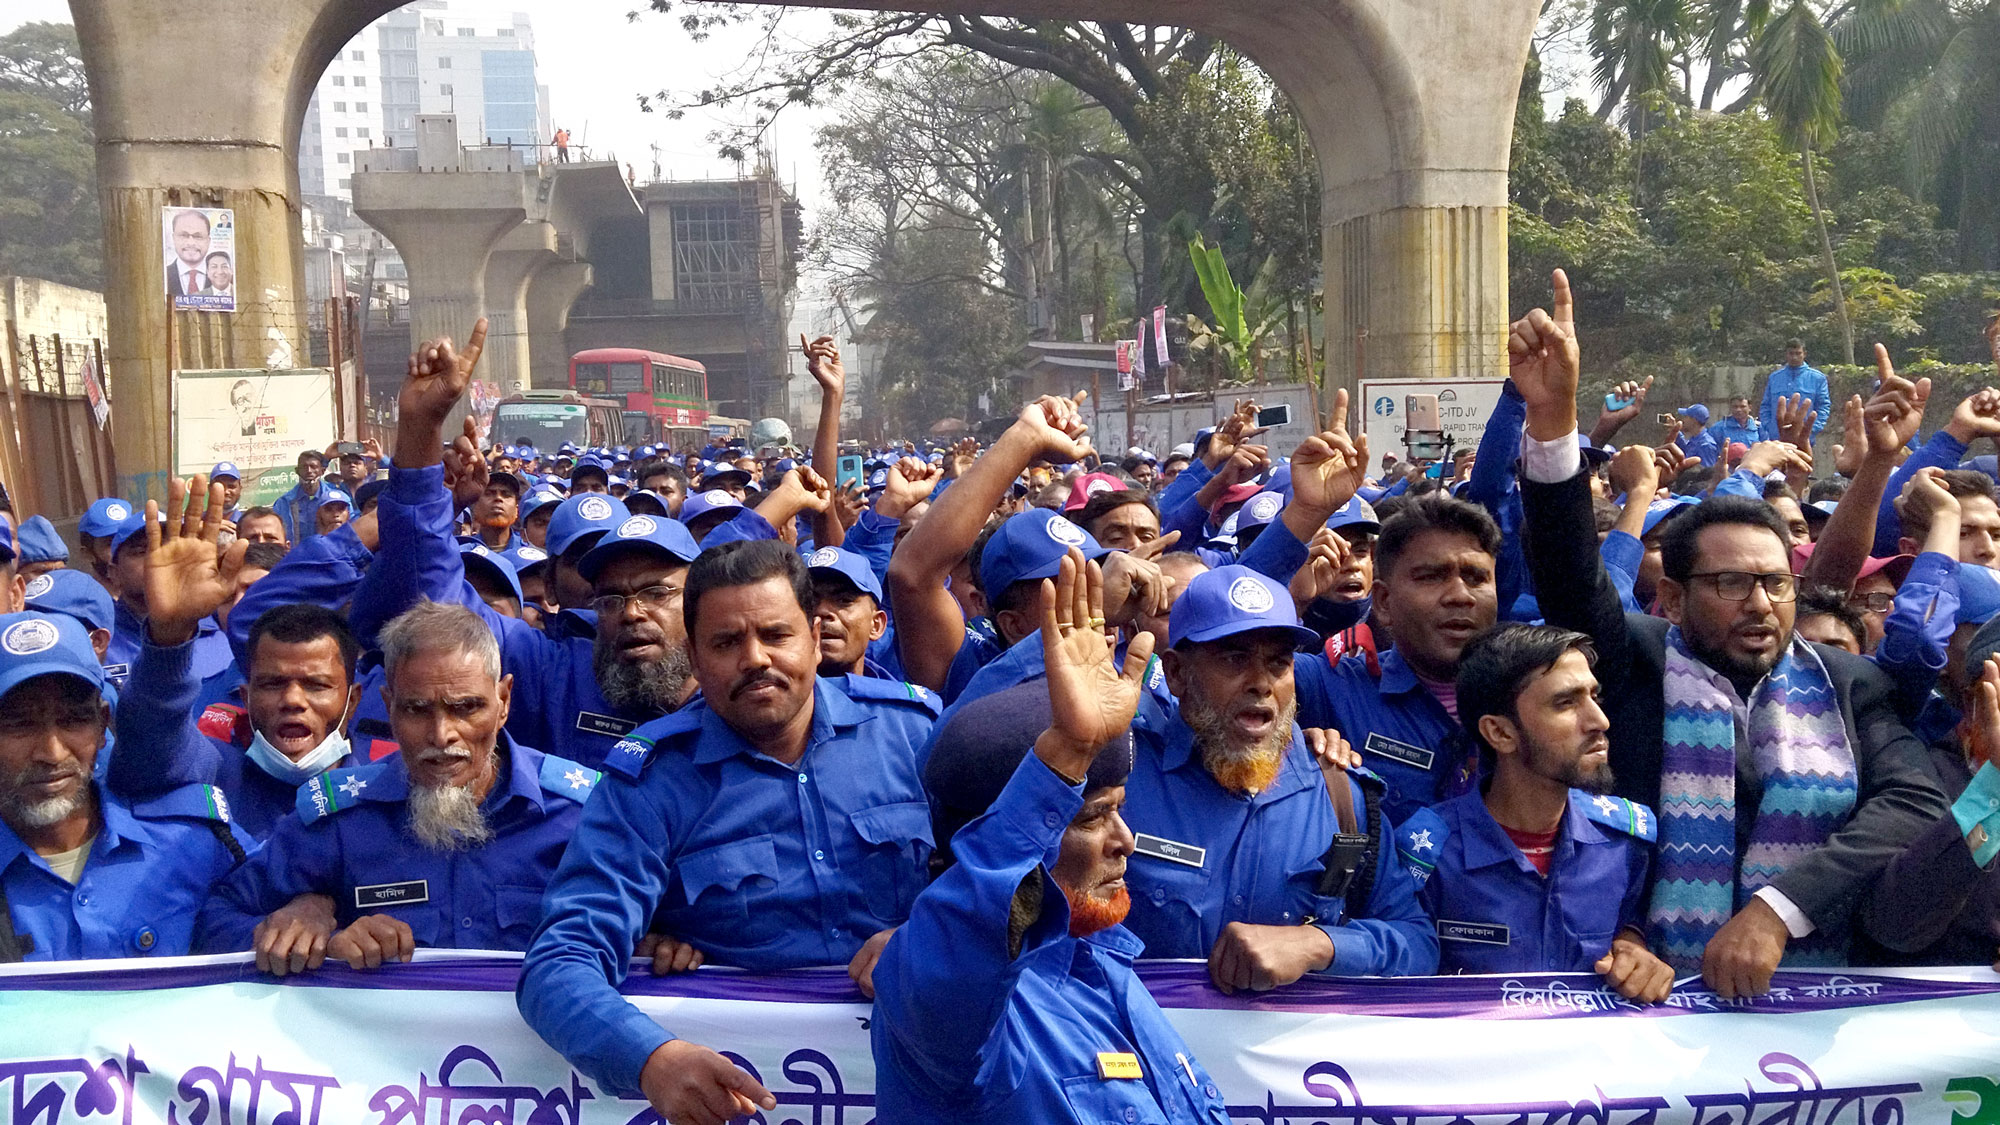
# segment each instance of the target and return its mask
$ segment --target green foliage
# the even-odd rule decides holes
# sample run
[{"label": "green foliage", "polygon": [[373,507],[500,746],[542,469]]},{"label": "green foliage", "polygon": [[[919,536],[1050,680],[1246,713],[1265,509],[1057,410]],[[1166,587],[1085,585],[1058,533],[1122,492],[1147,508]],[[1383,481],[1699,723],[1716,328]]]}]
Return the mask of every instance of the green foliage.
[{"label": "green foliage", "polygon": [[1236,284],[1220,247],[1208,246],[1199,236],[1189,242],[1190,260],[1214,319],[1212,326],[1190,315],[1191,347],[1196,353],[1208,353],[1231,375],[1227,382],[1242,382],[1260,377],[1271,349],[1271,341],[1288,306],[1277,294],[1272,260],[1268,260],[1247,292]]},{"label": "green foliage", "polygon": [[963,229],[919,226],[902,234],[893,257],[884,263],[886,277],[871,301],[870,341],[884,349],[875,389],[882,408],[893,421],[887,432],[916,433],[940,418],[972,415],[978,395],[996,386],[1025,333],[1016,304],[974,281],[986,252],[977,235]]},{"label": "green foliage", "polygon": [[[1923,331],[1918,319],[1924,304],[1924,293],[1898,286],[1893,275],[1880,270],[1864,267],[1840,271],[1849,319],[1858,338],[1888,343],[1920,335]],[[1832,314],[1831,286],[1823,279],[1816,279],[1809,303],[1812,308],[1828,310],[1810,326],[1816,336],[1837,331]]]},{"label": "green foliage", "polygon": [[95,175],[94,138],[90,127],[88,90],[73,28],[68,25],[29,22],[0,38],[0,274],[21,274],[89,288],[102,283],[102,239]]}]

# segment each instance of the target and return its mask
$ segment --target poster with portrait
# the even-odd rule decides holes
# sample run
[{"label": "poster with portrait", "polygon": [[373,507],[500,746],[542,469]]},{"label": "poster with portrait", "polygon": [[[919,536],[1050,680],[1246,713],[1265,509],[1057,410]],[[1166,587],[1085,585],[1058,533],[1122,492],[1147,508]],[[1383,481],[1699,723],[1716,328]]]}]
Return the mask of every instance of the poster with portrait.
[{"label": "poster with portrait", "polygon": [[176,309],[227,312],[236,311],[236,253],[233,209],[223,208],[163,207],[162,216],[165,291]]},{"label": "poster with portrait", "polygon": [[182,477],[208,473],[215,464],[229,460],[240,468],[244,487],[240,507],[267,504],[295,484],[298,453],[308,449],[323,451],[337,437],[331,369],[304,369],[197,370],[175,372],[176,430],[175,472]]}]

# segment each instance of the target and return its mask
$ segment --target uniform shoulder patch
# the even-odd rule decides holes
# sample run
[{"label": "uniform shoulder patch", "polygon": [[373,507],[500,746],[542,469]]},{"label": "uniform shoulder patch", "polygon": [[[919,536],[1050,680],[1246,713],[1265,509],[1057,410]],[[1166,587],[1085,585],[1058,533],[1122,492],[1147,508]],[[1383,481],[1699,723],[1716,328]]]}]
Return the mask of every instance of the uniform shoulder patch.
[{"label": "uniform shoulder patch", "polygon": [[586,800],[602,776],[600,771],[588,769],[573,761],[552,755],[544,755],[539,775],[540,782],[545,792],[581,803]]},{"label": "uniform shoulder patch", "polygon": [[1374,771],[1363,766],[1352,766],[1345,771],[1348,776],[1360,784],[1372,794],[1378,795],[1387,791],[1388,785],[1387,781]]},{"label": "uniform shoulder patch", "polygon": [[1647,807],[1616,796],[1606,795],[1580,797],[1580,803],[1588,819],[1598,824],[1649,843],[1656,840],[1658,826],[1656,815]]},{"label": "uniform shoulder patch", "polygon": [[898,680],[883,679],[851,673],[844,678],[843,688],[850,698],[859,701],[898,703],[923,710],[933,719],[939,718],[943,709],[942,700],[936,693],[922,686]]},{"label": "uniform shoulder patch", "polygon": [[309,824],[356,805],[367,796],[367,791],[380,767],[363,768],[331,769],[307,781],[298,788],[295,803],[295,811],[303,822]]},{"label": "uniform shoulder patch", "polygon": [[1394,830],[1398,858],[1419,884],[1424,883],[1435,869],[1450,831],[1444,819],[1431,809],[1420,809]]},{"label": "uniform shoulder patch", "polygon": [[141,819],[156,819],[166,817],[178,817],[212,821],[226,824],[232,822],[226,795],[214,786],[206,784],[188,784],[176,788],[159,797],[134,804],[131,811]]},{"label": "uniform shoulder patch", "polygon": [[701,730],[701,715],[705,707],[691,702],[677,711],[643,724],[613,746],[607,754],[603,764],[604,771],[635,781],[657,747],[672,747],[682,740],[691,740]]}]

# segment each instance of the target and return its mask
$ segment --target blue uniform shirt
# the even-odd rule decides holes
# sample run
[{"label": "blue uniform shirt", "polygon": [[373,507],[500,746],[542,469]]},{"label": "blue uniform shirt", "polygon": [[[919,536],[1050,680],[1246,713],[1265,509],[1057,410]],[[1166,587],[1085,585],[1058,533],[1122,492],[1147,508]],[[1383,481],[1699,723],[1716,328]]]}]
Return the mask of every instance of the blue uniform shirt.
[{"label": "blue uniform shirt", "polygon": [[1643,926],[1646,885],[1658,820],[1647,808],[1613,796],[1595,796],[1573,788],[1544,878],[1486,809],[1482,795],[1476,791],[1423,811],[1401,825],[1396,840],[1401,860],[1422,883],[1420,899],[1434,922],[1439,941],[1440,973],[1589,972],[1609,950],[1612,939],[1624,925]]},{"label": "blue uniform shirt", "polygon": [[636,1095],[644,1061],[673,1036],[617,994],[637,939],[651,928],[700,947],[710,962],[761,970],[848,963],[872,935],[901,923],[927,879],[933,837],[916,757],[938,712],[934,696],[913,694],[899,681],[815,679],[811,735],[801,760],[788,767],[751,746],[701,700],[641,728],[606,760],[607,781],[586,810],[574,844],[549,888],[546,916],[530,950],[518,991],[522,1014],[541,1036],[588,1077],[621,1096]]},{"label": "blue uniform shirt", "polygon": [[[251,840],[228,822],[227,803],[211,786],[183,786],[151,800],[130,803],[100,785],[97,790],[101,824],[75,886],[62,879],[4,823],[0,823],[0,877],[15,930],[34,945],[25,957],[32,961],[187,955],[198,913],[214,882],[228,873]],[[221,835],[230,835],[239,850],[233,851]]]},{"label": "blue uniform shirt", "polygon": [[296,546],[317,536],[316,510],[328,489],[328,480],[324,477],[309,491],[303,483],[296,484],[271,504],[285,529],[288,542]]},{"label": "blue uniform shirt", "polygon": [[[1083,805],[1082,786],[1070,787],[1030,752],[990,810],[957,832],[951,842],[956,862],[918,901],[907,922],[887,944],[873,974],[877,994],[870,1031],[875,1064],[877,1118],[882,1122],[966,1125],[1073,1122],[1229,1123],[1229,1113],[1218,1089],[1131,968],[1142,944],[1121,925],[1079,939],[1068,936],[1069,914],[1064,896],[1042,868],[1054,863],[1064,831]],[[1139,1078],[1106,1079],[1098,1071],[1100,1053],[1136,1055]],[[1017,935],[1010,934],[1010,912],[1020,891],[1039,900],[1039,917]]]},{"label": "blue uniform shirt", "polygon": [[220,884],[200,917],[197,947],[213,953],[249,949],[252,930],[262,918],[304,892],[332,895],[339,927],[367,914],[385,913],[410,925],[417,947],[524,950],[539,918],[543,891],[577,825],[599,775],[576,764],[514,743],[503,734],[496,751],[504,756],[503,767],[481,806],[495,835],[486,845],[460,851],[436,851],[414,840],[405,825],[410,779],[400,755],[358,768],[330,770],[297,789],[295,810],[279,821],[261,850]]},{"label": "blue uniform shirt", "polygon": [[[130,676],[132,665],[146,641],[146,623],[121,600],[115,605],[114,626],[104,659],[106,679],[122,690]],[[191,656],[191,667],[196,679],[206,681],[228,673],[234,659],[228,640],[212,616],[205,617],[199,622]]]},{"label": "blue uniform shirt", "polygon": [[1416,676],[1395,648],[1378,655],[1379,679],[1370,673],[1365,659],[1358,655],[1331,662],[1321,653],[1299,654],[1294,662],[1298,707],[1297,723],[1304,728],[1336,728],[1364,758],[1364,765],[1382,777],[1389,787],[1385,808],[1391,821],[1400,825],[1421,809],[1470,788],[1476,774],[1477,758],[1468,751],[1464,731]]},{"label": "blue uniform shirt", "polygon": [[1706,432],[1715,434],[1720,453],[1725,454],[1729,445],[1739,443],[1749,446],[1764,440],[1762,425],[1754,415],[1746,422],[1738,423],[1732,415],[1725,415],[1710,426]]},{"label": "blue uniform shirt", "polygon": [[1776,437],[1779,432],[1776,420],[1776,404],[1779,399],[1804,394],[1815,411],[1810,435],[1816,440],[1830,418],[1831,401],[1829,384],[1825,374],[1805,363],[1797,367],[1783,366],[1773,371],[1768,377],[1758,415],[1761,432]]},{"label": "blue uniform shirt", "polygon": [[1680,441],[1684,456],[1698,458],[1704,466],[1712,466],[1724,451],[1726,447],[1721,444],[1716,427],[1710,426],[1703,429],[1700,433],[1690,436],[1683,436]]},{"label": "blue uniform shirt", "polygon": [[[1318,895],[1325,854],[1340,826],[1323,777],[1296,728],[1272,786],[1250,797],[1231,793],[1215,782],[1194,750],[1192,729],[1177,719],[1168,719],[1163,732],[1151,721],[1135,728],[1135,765],[1127,782],[1124,820],[1141,839],[1127,866],[1132,908],[1125,925],[1144,942],[1148,957],[1206,958],[1227,924],[1286,925],[1317,924],[1332,940],[1336,955],[1328,971],[1337,975],[1427,975],[1435,971],[1438,946],[1416,897],[1417,884],[1405,867],[1395,861],[1393,837],[1381,840],[1366,918],[1347,918],[1342,900]],[[1357,815],[1365,808],[1360,784],[1348,778]]]}]

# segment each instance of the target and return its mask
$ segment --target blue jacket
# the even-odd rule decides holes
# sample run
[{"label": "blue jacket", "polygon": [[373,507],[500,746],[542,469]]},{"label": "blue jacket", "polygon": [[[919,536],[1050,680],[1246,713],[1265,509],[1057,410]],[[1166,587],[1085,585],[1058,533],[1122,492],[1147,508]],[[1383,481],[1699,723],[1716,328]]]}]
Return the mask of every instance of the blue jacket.
[{"label": "blue jacket", "polygon": [[[1135,725],[1136,760],[1127,784],[1124,818],[1134,834],[1145,834],[1127,866],[1132,908],[1125,925],[1144,942],[1149,957],[1206,958],[1227,924],[1316,925],[1332,939],[1335,955],[1328,972],[1335,975],[1427,975],[1435,971],[1438,947],[1416,898],[1416,882],[1394,856],[1393,824],[1381,840],[1365,917],[1348,917],[1343,899],[1319,896],[1323,859],[1340,826],[1323,777],[1295,726],[1279,775],[1267,789],[1249,797],[1228,792],[1215,782],[1193,748],[1193,731],[1178,718],[1154,714]],[[1366,807],[1360,783],[1347,777],[1357,815]],[[1162,848],[1160,842],[1202,848],[1200,863],[1190,863],[1188,848]]]},{"label": "blue jacket", "polygon": [[1808,364],[1797,368],[1781,367],[1773,371],[1767,380],[1758,416],[1761,432],[1775,437],[1779,432],[1775,411],[1778,399],[1803,394],[1809,398],[1815,411],[1811,437],[1816,439],[1829,420],[1831,405],[1830,390],[1827,378],[1823,373]]},{"label": "blue jacket", "polygon": [[[873,975],[877,993],[870,1030],[875,1064],[877,1120],[900,1125],[1151,1122],[1228,1124],[1230,1117],[1220,1091],[1131,969],[1141,943],[1121,925],[1081,938],[1070,938],[1067,902],[1045,869],[1055,862],[1063,832],[1083,805],[1082,789],[1068,786],[1030,752],[989,812],[958,831],[951,843],[957,862],[920,897],[907,922],[888,943]],[[1139,1078],[1101,1078],[1098,1061],[1105,1052],[1136,1056]],[[1024,889],[1040,907],[1033,921],[1017,932],[1009,916]]]},{"label": "blue jacket", "polygon": [[548,889],[546,914],[531,947],[517,991],[527,1023],[584,1074],[619,1096],[635,1095],[644,1061],[673,1036],[619,995],[636,939],[652,928],[703,949],[709,962],[762,971],[848,963],[872,935],[902,923],[927,879],[933,837],[915,754],[937,714],[935,699],[911,694],[902,683],[850,677],[843,681],[815,679],[811,738],[801,761],[789,767],[759,752],[700,700],[642,727],[606,760],[607,781],[586,810],[569,854]]},{"label": "blue jacket", "polygon": [[301,893],[332,895],[338,926],[345,927],[364,915],[384,913],[409,924],[418,947],[523,950],[539,918],[543,891],[577,825],[599,775],[571,762],[516,744],[503,734],[495,752],[504,755],[503,769],[481,806],[495,835],[486,845],[461,851],[437,851],[414,840],[406,826],[410,779],[400,755],[357,768],[330,770],[297,789],[294,810],[279,821],[260,851],[218,885],[200,917],[196,947],[212,953],[249,949],[254,926]]},{"label": "blue jacket", "polygon": [[271,505],[284,526],[288,542],[296,546],[317,536],[316,511],[328,485],[323,476],[313,490],[307,491],[303,483],[296,484]]},{"label": "blue jacket", "polygon": [[1946,469],[1958,468],[1968,451],[1968,447],[1942,428],[1892,472],[1879,505],[1875,539],[1869,554],[1877,558],[1898,555],[1901,533],[1900,517],[1894,505],[1910,478],[1925,466]]},{"label": "blue jacket", "polygon": [[1890,613],[1885,617],[1883,639],[1870,659],[1886,672],[1896,687],[1896,706],[1905,721],[1913,724],[1932,696],[1948,661],[1948,648],[1956,628],[1956,616],[1960,603],[1957,560],[1941,553],[1927,551],[1918,555],[1897,592]]},{"label": "blue jacket", "polygon": [[1400,857],[1422,884],[1420,896],[1439,937],[1440,973],[1590,972],[1623,926],[1644,927],[1645,891],[1658,819],[1649,809],[1614,796],[1596,796],[1572,788],[1546,876],[1541,875],[1487,810],[1481,793],[1475,791],[1423,811],[1401,825],[1396,839]]},{"label": "blue jacket", "polygon": [[[223,792],[235,822],[251,839],[262,840],[269,836],[278,821],[294,808],[298,785],[272,776],[246,755],[247,740],[227,742],[205,735],[190,714],[199,685],[191,674],[192,641],[172,648],[146,644],[135,663],[132,677],[115,716],[118,752],[113,755],[106,782],[115,790],[133,798],[154,798],[173,788],[194,783],[210,784]],[[339,764],[347,767],[355,762],[351,754]]]},{"label": "blue jacket", "polygon": [[197,914],[215,882],[230,871],[253,842],[229,821],[226,802],[211,786],[180,786],[152,799],[131,803],[100,784],[97,792],[102,821],[76,885],[64,881],[7,826],[0,821],[0,878],[16,932],[33,944],[25,958],[34,961],[186,955],[190,950]]},{"label": "blue jacket", "polygon": [[1699,458],[1703,466],[1712,466],[1725,449],[1718,435],[1718,428],[1711,426],[1692,436],[1686,436],[1681,439],[1681,447],[1685,456]]},{"label": "blue jacket", "polygon": [[1421,809],[1469,789],[1476,778],[1477,757],[1469,751],[1463,730],[1420,681],[1393,647],[1379,655],[1380,680],[1370,673],[1365,659],[1351,655],[1334,664],[1321,653],[1300,654],[1293,660],[1298,704],[1297,722],[1301,728],[1336,728],[1364,757],[1364,764],[1387,782],[1386,810],[1391,821],[1400,825]]},{"label": "blue jacket", "polygon": [[1740,443],[1750,446],[1764,440],[1764,430],[1761,422],[1753,417],[1747,423],[1738,424],[1733,416],[1725,415],[1709,427],[1705,432],[1715,434],[1720,451],[1726,453],[1729,444]]},{"label": "blue jacket", "polygon": [[[106,678],[121,690],[125,687],[141,648],[146,644],[146,623],[121,600],[115,604],[113,632],[104,660]],[[191,657],[191,669],[198,680],[219,682],[229,677],[233,656],[228,641],[213,617],[205,617],[199,623]]]},{"label": "blue jacket", "polygon": [[293,546],[282,561],[261,579],[253,583],[230,613],[225,633],[238,666],[248,668],[247,642],[252,628],[261,613],[281,605],[309,603],[337,610],[348,604],[373,558],[350,523],[329,534]]}]

